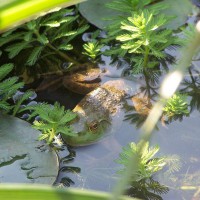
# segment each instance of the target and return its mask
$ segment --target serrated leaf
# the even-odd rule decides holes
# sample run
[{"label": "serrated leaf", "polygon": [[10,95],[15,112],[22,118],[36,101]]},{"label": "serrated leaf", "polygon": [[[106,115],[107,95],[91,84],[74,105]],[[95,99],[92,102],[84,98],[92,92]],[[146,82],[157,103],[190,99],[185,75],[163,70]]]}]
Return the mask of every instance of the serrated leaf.
[{"label": "serrated leaf", "polygon": [[5,64],[0,67],[0,81],[4,78],[11,72],[14,67],[14,65],[10,63],[9,64]]},{"label": "serrated leaf", "polygon": [[6,51],[10,53],[8,55],[9,57],[11,59],[13,58],[17,55],[23,50],[30,47],[30,45],[26,42],[19,42],[21,43],[16,43],[7,47],[5,50]]},{"label": "serrated leaf", "polygon": [[39,42],[44,45],[48,44],[49,42],[48,38],[43,34],[39,36],[38,39]]},{"label": "serrated leaf", "polygon": [[16,33],[9,35],[6,37],[1,37],[0,40],[0,47],[7,43],[11,42],[12,41],[16,40],[16,37],[18,39],[23,38],[24,33],[22,32],[18,33]]},{"label": "serrated leaf", "polygon": [[28,32],[28,33],[24,35],[24,40],[27,42],[31,40],[33,33],[32,32]]},{"label": "serrated leaf", "polygon": [[78,32],[76,31],[68,31],[70,32],[65,32],[61,33],[57,36],[56,36],[54,40],[59,39],[63,37],[67,37],[73,35],[74,35]]},{"label": "serrated leaf", "polygon": [[0,83],[0,89],[1,93],[5,90],[6,90],[10,89],[12,85],[13,85],[18,81],[18,77],[11,77],[7,79]]},{"label": "serrated leaf", "polygon": [[0,99],[0,110],[2,110],[9,111],[12,107],[10,104],[5,101],[1,101]]},{"label": "serrated leaf", "polygon": [[38,46],[40,47],[35,47],[29,56],[27,62],[26,60],[26,65],[31,66],[33,66],[37,61],[40,56],[41,53],[44,48],[44,46]]},{"label": "serrated leaf", "polygon": [[29,30],[34,30],[36,28],[37,24],[35,20],[31,20],[33,21],[28,22],[26,25]]}]

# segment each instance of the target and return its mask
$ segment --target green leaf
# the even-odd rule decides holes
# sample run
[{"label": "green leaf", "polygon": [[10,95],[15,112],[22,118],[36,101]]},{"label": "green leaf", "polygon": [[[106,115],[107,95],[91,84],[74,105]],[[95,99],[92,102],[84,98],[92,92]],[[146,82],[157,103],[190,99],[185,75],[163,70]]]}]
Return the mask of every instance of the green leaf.
[{"label": "green leaf", "polygon": [[32,38],[33,33],[31,32],[29,32],[24,35],[24,40],[27,42],[29,42]]},{"label": "green leaf", "polygon": [[60,25],[61,24],[57,21],[49,21],[47,22],[42,24],[43,26],[54,27],[59,27]]},{"label": "green leaf", "polygon": [[40,56],[41,53],[44,48],[44,46],[38,46],[40,47],[35,47],[32,51],[28,58],[27,62],[26,60],[26,65],[31,66],[33,66],[37,61]]},{"label": "green leaf", "polygon": [[23,0],[25,1],[11,0],[7,0],[6,3],[0,5],[0,22],[1,20],[0,27],[0,31],[7,29],[17,23],[23,23],[24,21],[29,19],[35,17],[36,14],[40,14],[42,13],[40,12],[49,10],[57,6],[61,6],[65,7],[73,5],[81,2],[84,0],[53,0],[49,1],[45,0],[35,1]]},{"label": "green leaf", "polygon": [[37,24],[35,20],[33,20],[27,23],[26,24],[27,28],[30,30],[34,30],[36,28]]},{"label": "green leaf", "polygon": [[22,42],[18,43],[8,46],[5,50],[10,53],[8,54],[9,58],[11,59],[18,55],[20,52],[21,51],[24,49],[29,48],[29,46],[27,42]]},{"label": "green leaf", "polygon": [[16,105],[14,107],[13,111],[13,115],[14,117],[20,108],[20,106],[24,101],[28,99],[32,96],[33,96],[34,92],[32,91],[26,91],[17,101]]},{"label": "green leaf", "polygon": [[6,89],[7,91],[11,89],[14,84],[18,81],[18,77],[11,77],[7,79],[0,83],[0,94],[2,94]]},{"label": "green leaf", "polygon": [[11,72],[14,67],[14,65],[10,63],[9,64],[5,64],[0,67],[0,81],[4,78]]},{"label": "green leaf", "polygon": [[7,35],[9,36],[1,37],[0,40],[0,47],[7,43],[11,42],[15,40],[17,39],[15,38],[19,39],[24,37],[24,33],[23,32],[21,33],[16,33]]},{"label": "green leaf", "polygon": [[13,58],[17,55],[23,50],[30,47],[31,46],[27,43],[29,42],[19,42],[21,43],[16,43],[7,47],[5,50],[6,51],[10,53],[8,55],[11,60]]},{"label": "green leaf", "polygon": [[12,109],[13,106],[9,106],[11,105],[5,101],[0,100],[0,111],[5,110],[6,111],[10,111],[8,110]]},{"label": "green leaf", "polygon": [[[48,200],[58,200],[62,199],[71,200],[106,200],[110,198],[111,198],[111,194],[104,192],[103,192],[88,190],[70,188],[68,189],[54,188],[49,186],[41,185],[31,185],[25,184],[27,185],[18,184],[20,185],[6,184],[1,184],[0,189],[0,195],[2,199],[13,200],[25,200],[29,199],[34,200],[43,200],[47,198],[48,196]],[[132,198],[123,196],[118,199],[121,200],[137,200],[136,198]],[[9,198],[8,196],[9,193]]]},{"label": "green leaf", "polygon": [[39,35],[37,39],[38,39],[38,40],[41,44],[45,45],[49,43],[49,41],[46,35],[42,34],[43,35]]},{"label": "green leaf", "polygon": [[61,44],[58,48],[59,50],[63,50],[68,51],[73,49],[73,46],[70,44]]}]

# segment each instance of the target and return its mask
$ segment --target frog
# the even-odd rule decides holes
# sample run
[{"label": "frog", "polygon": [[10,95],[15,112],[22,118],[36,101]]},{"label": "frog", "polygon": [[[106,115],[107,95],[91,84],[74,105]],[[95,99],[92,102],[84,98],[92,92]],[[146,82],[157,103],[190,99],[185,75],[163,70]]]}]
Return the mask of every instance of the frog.
[{"label": "frog", "polygon": [[112,133],[114,128],[113,122],[114,120],[118,123],[120,123],[117,118],[119,113],[123,106],[123,104],[126,100],[126,87],[123,80],[119,79],[120,80],[112,80],[108,81],[92,91],[87,94],[76,106],[73,110],[78,116],[76,121],[71,124],[72,129],[74,133],[74,136],[71,136],[62,134],[63,141],[67,144],[71,146],[84,146],[88,145],[93,144],[104,138]]},{"label": "frog", "polygon": [[62,86],[63,86],[68,90],[78,94],[85,95],[101,85],[101,76],[104,72],[104,71],[97,67],[92,67],[94,68],[90,68],[82,69],[78,71],[73,73],[69,73],[65,74],[66,73],[56,74],[52,74],[48,76],[45,77],[45,78],[36,90],[36,92],[44,91],[45,90],[51,88],[51,90],[55,90]]},{"label": "frog", "polygon": [[62,82],[64,87],[76,93],[85,95],[86,94],[87,94],[95,89],[100,86],[101,82],[101,78],[100,78],[102,71],[101,69],[97,68],[88,68],[90,69],[85,69],[73,74],[65,76],[64,77]]}]

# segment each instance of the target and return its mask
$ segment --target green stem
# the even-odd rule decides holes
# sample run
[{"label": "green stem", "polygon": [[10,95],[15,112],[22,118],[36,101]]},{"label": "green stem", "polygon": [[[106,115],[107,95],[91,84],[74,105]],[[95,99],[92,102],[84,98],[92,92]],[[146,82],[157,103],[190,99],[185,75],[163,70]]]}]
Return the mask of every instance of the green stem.
[{"label": "green stem", "polygon": [[146,69],[145,67],[143,71],[144,75],[147,88],[148,99],[147,97],[148,101],[149,105],[150,103],[151,95],[150,88],[151,88],[149,83],[148,76],[147,71],[146,73]]},{"label": "green stem", "polygon": [[193,78],[192,72],[190,67],[189,66],[188,70],[193,84],[196,86],[194,76]]},{"label": "green stem", "polygon": [[[64,54],[64,53],[60,51],[51,44],[49,43],[48,42],[47,46],[54,51],[61,57],[67,61],[70,62],[74,63],[72,64],[80,65],[80,63],[75,60],[67,55],[68,54]],[[37,38],[41,37],[40,36],[40,34],[38,30],[35,30],[34,32]]]},{"label": "green stem", "polygon": [[144,69],[148,68],[149,56],[149,52],[150,50],[148,46],[145,46],[145,50],[144,63],[144,67],[143,65]]},{"label": "green stem", "polygon": [[52,45],[49,43],[46,45],[51,49],[55,51],[58,55],[64,59],[69,62],[72,62],[73,64],[80,65],[80,63],[75,60],[67,55],[68,54],[65,54],[57,49]]}]

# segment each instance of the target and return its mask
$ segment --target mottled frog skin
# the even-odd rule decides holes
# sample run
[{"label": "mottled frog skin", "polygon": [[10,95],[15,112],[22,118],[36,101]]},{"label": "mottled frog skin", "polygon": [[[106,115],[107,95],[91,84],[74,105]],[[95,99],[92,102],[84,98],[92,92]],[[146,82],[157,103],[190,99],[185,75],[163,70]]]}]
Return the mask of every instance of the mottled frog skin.
[{"label": "mottled frog skin", "polygon": [[42,91],[49,89],[54,90],[58,89],[62,85],[69,90],[75,93],[81,94],[85,95],[100,86],[101,82],[101,76],[103,73],[103,71],[101,69],[97,68],[87,68],[89,69],[85,69],[72,74],[68,74],[62,75],[64,74],[59,75],[53,74],[45,77],[41,84],[39,86],[36,90],[37,92]]},{"label": "mottled frog skin", "polygon": [[125,95],[124,85],[122,80],[116,80],[114,81],[109,81],[87,94],[73,110],[75,112],[78,114],[78,118],[76,122],[72,126],[75,133],[74,137],[72,136],[62,135],[64,142],[72,146],[82,146],[91,144],[96,142],[102,138],[105,135],[111,132],[113,119],[121,108],[122,103],[124,99]]},{"label": "mottled frog skin", "polygon": [[91,69],[86,69],[73,74],[64,76],[63,80],[63,84],[65,88],[79,94],[84,94],[84,95],[92,91],[98,87],[100,86],[101,79],[100,77],[102,72],[101,71],[99,68],[89,68]]}]

